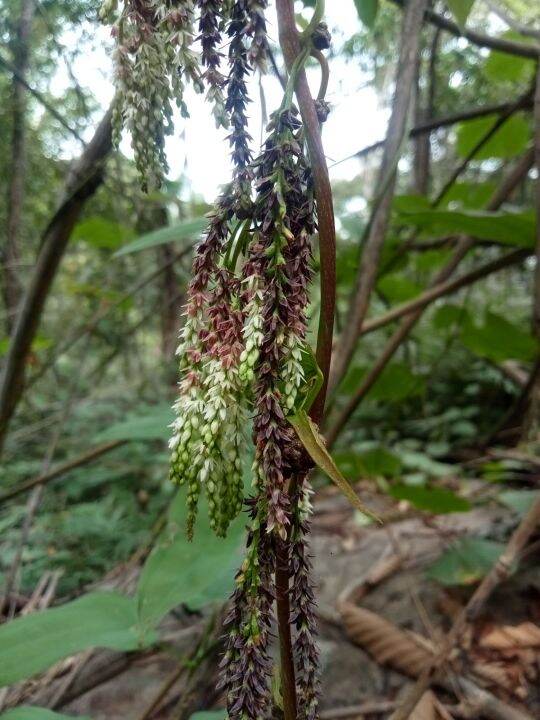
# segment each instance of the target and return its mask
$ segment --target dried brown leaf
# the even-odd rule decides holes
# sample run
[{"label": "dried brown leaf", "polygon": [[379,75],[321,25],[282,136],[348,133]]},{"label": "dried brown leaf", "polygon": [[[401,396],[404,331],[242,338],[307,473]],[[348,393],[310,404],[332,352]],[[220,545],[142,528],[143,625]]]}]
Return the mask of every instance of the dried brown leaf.
[{"label": "dried brown leaf", "polygon": [[356,606],[348,602],[341,602],[339,609],[346,632],[352,641],[366,650],[381,665],[386,664],[408,676],[417,677],[433,658],[433,652],[426,648],[421,646],[412,634],[402,630],[386,619],[364,608]]},{"label": "dried brown leaf", "polygon": [[524,622],[515,626],[505,626],[497,627],[483,635],[479,642],[480,646],[487,649],[500,650],[505,650],[515,648],[533,648],[540,647],[540,627],[531,622]]},{"label": "dried brown leaf", "polygon": [[437,711],[437,703],[435,694],[431,690],[427,690],[424,694],[410,715],[408,720],[439,720],[439,715]]}]

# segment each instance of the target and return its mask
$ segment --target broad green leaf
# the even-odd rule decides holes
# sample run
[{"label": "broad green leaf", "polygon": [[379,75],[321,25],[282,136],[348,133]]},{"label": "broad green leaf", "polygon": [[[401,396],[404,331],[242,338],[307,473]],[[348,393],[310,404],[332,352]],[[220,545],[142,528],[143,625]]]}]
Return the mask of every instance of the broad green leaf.
[{"label": "broad green leaf", "polygon": [[446,0],[449,9],[460,27],[464,27],[474,4],[475,0]]},{"label": "broad green leaf", "polygon": [[420,294],[423,288],[418,284],[398,273],[394,273],[386,275],[379,280],[377,284],[377,288],[390,303],[397,303],[407,301]]},{"label": "broad green leaf", "polygon": [[490,198],[491,198],[496,187],[496,183],[489,181],[481,182],[456,181],[444,196],[444,206],[454,210],[458,206],[463,208],[480,210],[485,207]]},{"label": "broad green leaf", "polygon": [[184,221],[143,235],[127,245],[123,247],[114,254],[114,257],[118,257],[128,254],[164,244],[183,240],[196,238],[208,224],[207,218],[203,217]]},{"label": "broad green leaf", "polygon": [[210,528],[203,502],[200,509],[193,540],[188,542],[185,532],[185,497],[179,492],[170,515],[173,522],[162,536],[145,563],[139,581],[136,597],[138,617],[142,631],[157,624],[172,609],[182,603],[194,608],[198,608],[213,601],[225,599],[233,588],[235,571],[241,565],[245,522],[241,516],[230,526],[226,538],[218,538]]},{"label": "broad green leaf", "polygon": [[74,230],[72,237],[72,241],[84,242],[98,249],[115,249],[132,238],[133,234],[132,230],[116,222],[100,217],[90,217],[77,225]]},{"label": "broad green leaf", "polygon": [[446,264],[453,252],[452,249],[444,249],[433,249],[424,251],[418,254],[415,259],[414,264],[416,268],[419,272],[430,272]]},{"label": "broad green leaf", "polygon": [[469,511],[470,507],[470,503],[449,490],[435,487],[431,488],[399,484],[391,487],[389,491],[390,495],[399,500],[406,500],[413,504],[417,508],[438,514]]},{"label": "broad green leaf", "polygon": [[301,408],[308,412],[316,398],[322,386],[324,379],[322,372],[319,367],[314,353],[311,347],[308,343],[304,343],[302,350],[302,356],[301,360],[304,379],[304,384],[297,400],[298,405],[295,407],[295,411]]},{"label": "broad green leaf", "polygon": [[520,515],[524,515],[530,508],[540,495],[540,492],[535,490],[516,490],[502,492],[498,497],[499,501]]},{"label": "broad green leaf", "polygon": [[439,558],[427,571],[427,576],[446,585],[468,585],[476,582],[486,575],[498,559],[504,550],[504,544],[479,538],[463,538],[458,541],[448,550],[442,554]]},{"label": "broad green leaf", "polygon": [[500,362],[508,359],[528,361],[534,358],[538,350],[537,342],[534,337],[506,319],[492,312],[487,312],[482,325],[476,325],[470,320],[464,324],[461,335],[462,343],[474,353],[480,356],[496,362]]},{"label": "broad green leaf", "polygon": [[302,409],[297,415],[287,417],[309,455],[319,468],[325,472],[357,510],[379,521],[378,517],[363,505],[345,477],[343,476],[326,448],[324,439],[321,435],[317,426]]},{"label": "broad green leaf", "polygon": [[374,26],[378,10],[378,0],[353,0],[360,19],[368,28],[372,28]]},{"label": "broad green leaf", "polygon": [[[506,53],[499,52],[492,50],[488,55],[483,65],[482,71],[489,80],[500,83],[505,81],[515,83],[526,82],[532,78],[535,70],[535,63],[532,59]],[[510,30],[503,33],[499,36],[503,39],[522,43],[527,42],[527,38],[514,31]]]},{"label": "broad green leaf", "polygon": [[45,708],[33,706],[20,706],[15,708],[8,710],[0,715],[0,720],[90,720],[89,716],[79,716],[75,717],[57,713]]},{"label": "broad green leaf", "polygon": [[0,686],[9,685],[34,675],[48,668],[61,659],[91,648],[107,648],[125,651],[134,650],[140,645],[140,638],[136,630],[137,621],[136,608],[134,600],[113,592],[95,592],[59,607],[48,609],[19,618],[0,626]]},{"label": "broad green leaf", "polygon": [[[529,125],[522,115],[516,114],[507,120],[475,155],[474,160],[484,160],[494,158],[506,159],[514,157],[524,151],[531,137],[531,130]],[[457,151],[460,156],[466,157],[479,142],[497,122],[498,117],[488,116],[467,121],[460,124],[457,130]]]},{"label": "broad green leaf", "polygon": [[174,418],[174,414],[170,406],[165,404],[159,404],[142,410],[140,415],[129,417],[122,421],[104,430],[96,436],[95,442],[104,442],[112,440],[167,440],[170,436],[170,425]]},{"label": "broad green leaf", "polygon": [[429,199],[425,195],[407,194],[402,195],[396,195],[393,201],[393,209],[399,213],[421,212],[425,210],[429,210],[431,206]]},{"label": "broad green leaf", "polygon": [[533,248],[535,243],[536,221],[533,212],[508,212],[502,211],[496,212],[465,210],[431,210],[422,212],[406,213],[402,215],[403,221],[436,235],[442,236],[447,235],[465,234],[481,240],[492,241],[507,245],[528,248]]}]

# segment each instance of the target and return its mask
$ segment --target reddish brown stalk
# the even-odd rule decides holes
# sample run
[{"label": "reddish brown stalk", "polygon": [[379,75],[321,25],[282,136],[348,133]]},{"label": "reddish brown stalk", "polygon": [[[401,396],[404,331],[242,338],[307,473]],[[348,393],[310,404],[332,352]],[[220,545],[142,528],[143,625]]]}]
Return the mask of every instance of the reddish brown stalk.
[{"label": "reddish brown stalk", "polygon": [[[323,375],[322,387],[310,411],[311,417],[319,423],[323,414],[331,360],[336,287],[335,228],[332,194],[316,110],[310,91],[305,71],[301,69],[298,74],[295,91],[305,131],[313,178],[317,210],[320,252],[321,276],[320,283],[321,305],[317,342],[316,358]],[[280,646],[282,689],[285,720],[297,720],[296,684],[290,625],[290,572],[287,554],[278,559],[276,566],[276,600]],[[276,0],[280,43],[289,72],[301,49],[300,36],[296,26],[293,0]],[[288,492],[293,492],[294,479]]]}]

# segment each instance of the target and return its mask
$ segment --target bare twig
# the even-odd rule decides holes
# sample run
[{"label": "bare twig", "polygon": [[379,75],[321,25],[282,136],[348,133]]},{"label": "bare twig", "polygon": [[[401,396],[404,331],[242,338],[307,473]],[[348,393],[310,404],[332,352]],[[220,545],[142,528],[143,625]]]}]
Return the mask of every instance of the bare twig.
[{"label": "bare twig", "polygon": [[493,273],[522,261],[532,254],[532,250],[522,249],[517,249],[483,265],[457,278],[433,286],[412,300],[397,306],[387,312],[364,323],[360,335],[365,335],[386,325],[406,315],[419,308],[424,308],[429,304],[442,297],[453,293]]},{"label": "bare twig", "polygon": [[39,486],[43,486],[74,469],[92,462],[99,457],[126,443],[126,440],[114,440],[100,445],[76,457],[61,464],[50,470],[22,483],[16,487],[0,495],[0,504],[1,504]]},{"label": "bare twig", "polygon": [[468,623],[477,617],[480,611],[497,586],[508,577],[519,560],[520,556],[531,536],[540,525],[540,497],[534,503],[512,535],[504,551],[492,568],[479,585],[469,600],[467,604],[458,615],[441,648],[436,654],[432,661],[420,676],[417,682],[407,694],[400,706],[391,716],[390,720],[407,720],[421,697],[425,691],[435,679],[462,635]]},{"label": "bare twig", "polygon": [[428,0],[413,0],[408,3],[403,19],[395,91],[380,170],[377,183],[378,192],[366,234],[359,268],[354,289],[350,299],[347,315],[333,360],[329,385],[329,390],[331,394],[343,376],[354,354],[359,332],[367,312],[372,291],[376,281],[380,255],[390,219],[396,176],[397,165],[402,149],[407,130],[407,120],[414,82],[416,60],[419,49],[419,41],[423,15]]},{"label": "bare twig", "polygon": [[[504,38],[488,36],[465,27],[461,28],[454,22],[427,8],[424,15],[425,19],[430,23],[444,30],[457,37],[463,37],[473,44],[482,47],[513,55],[537,60],[540,54],[540,48],[532,44],[528,44],[511,41]],[[404,0],[390,0],[401,8],[405,8],[407,4]]]},{"label": "bare twig", "polygon": [[[515,106],[515,101],[466,110],[444,116],[439,118],[434,118],[417,124],[409,131],[409,138],[415,138],[421,135],[430,133],[443,128],[450,127],[458,123],[488,116],[502,114]],[[355,153],[339,160],[331,165],[332,168],[341,163],[356,157],[361,158],[384,146],[385,141],[381,140],[363,148]],[[522,98],[522,104],[518,109],[527,110],[532,109],[533,105],[531,96],[527,95]]]},{"label": "bare twig", "polygon": [[18,306],[22,292],[22,288],[16,266],[20,259],[20,233],[25,192],[26,160],[26,95],[24,83],[28,67],[29,55],[29,41],[34,11],[34,0],[23,0],[15,36],[12,41],[15,73],[13,73],[11,100],[11,161],[8,178],[6,237],[1,253],[3,264],[3,293],[6,311],[6,326],[9,335],[11,329],[13,312]]},{"label": "bare twig", "polygon": [[24,86],[27,91],[36,98],[51,115],[72,135],[84,146],[87,145],[76,129],[74,129],[47,99],[36,89],[29,84],[26,80],[24,74],[20,73],[14,65],[13,65],[0,54],[0,66],[2,66],[15,77],[20,84]]}]

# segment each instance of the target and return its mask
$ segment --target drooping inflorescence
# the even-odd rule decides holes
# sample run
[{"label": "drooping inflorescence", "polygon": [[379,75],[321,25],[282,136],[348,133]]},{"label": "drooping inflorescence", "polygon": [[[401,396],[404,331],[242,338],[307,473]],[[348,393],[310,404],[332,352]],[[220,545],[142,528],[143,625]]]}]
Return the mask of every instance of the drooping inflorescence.
[{"label": "drooping inflorescence", "polygon": [[[247,547],[225,623],[227,636],[221,679],[230,720],[260,720],[272,712],[270,640],[276,594],[277,557],[287,565],[288,589],[299,720],[315,720],[317,715],[318,652],[315,640],[314,598],[306,540],[309,532],[310,494],[305,453],[288,417],[301,409],[310,389],[303,361],[310,354],[306,338],[312,262],[311,240],[317,225],[311,173],[305,154],[302,124],[291,104],[295,78],[292,71],[281,107],[271,117],[264,146],[255,160],[248,128],[249,78],[255,68],[264,69],[268,52],[265,14],[266,0],[124,0],[116,25],[118,91],[115,114],[116,135],[124,125],[130,129],[137,164],[146,186],[159,184],[166,168],[164,137],[171,130],[173,102],[185,110],[183,95],[186,81],[201,90],[206,86],[218,126],[227,127],[234,174],[210,213],[207,231],[196,251],[178,352],[180,377],[171,442],[170,480],[187,488],[187,533],[192,538],[200,495],[206,496],[210,526],[222,537],[244,505],[248,510]],[[252,475],[250,496],[246,498],[242,468],[251,453]],[[303,44],[297,67],[309,56],[310,46]],[[115,0],[106,0],[106,13],[115,13]],[[253,447],[250,454],[248,439],[250,423]]]}]

